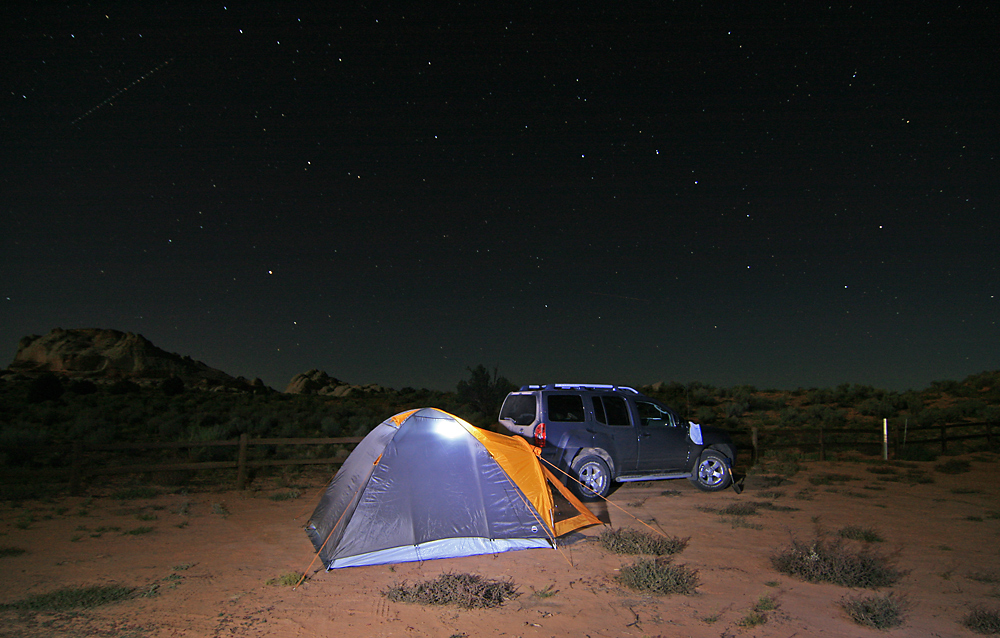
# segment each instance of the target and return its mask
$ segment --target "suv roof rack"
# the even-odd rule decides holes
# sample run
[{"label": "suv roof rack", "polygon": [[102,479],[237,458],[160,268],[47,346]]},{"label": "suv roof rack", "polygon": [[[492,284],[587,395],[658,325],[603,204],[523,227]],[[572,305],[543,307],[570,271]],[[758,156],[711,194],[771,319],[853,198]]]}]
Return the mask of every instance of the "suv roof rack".
[{"label": "suv roof rack", "polygon": [[606,384],[567,384],[562,384],[530,385],[525,385],[520,388],[520,391],[540,390],[598,390],[615,391],[630,392],[637,395],[642,394],[631,387]]}]

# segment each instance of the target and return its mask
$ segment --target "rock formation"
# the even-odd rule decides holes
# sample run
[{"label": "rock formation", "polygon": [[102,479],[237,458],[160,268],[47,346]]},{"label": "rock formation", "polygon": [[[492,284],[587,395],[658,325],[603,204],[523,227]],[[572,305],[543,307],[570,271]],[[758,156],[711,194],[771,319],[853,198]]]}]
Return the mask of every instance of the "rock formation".
[{"label": "rock formation", "polygon": [[292,378],[285,390],[285,393],[296,394],[315,394],[324,396],[345,397],[357,392],[371,393],[384,392],[385,388],[376,384],[360,385],[348,384],[330,376],[323,370],[313,369],[299,374]]},{"label": "rock formation", "polygon": [[8,368],[13,372],[32,376],[45,372],[52,372],[75,378],[106,379],[159,380],[174,376],[181,378],[186,384],[210,387],[221,387],[259,391],[263,383],[230,376],[199,361],[160,349],[141,335],[106,329],[56,329],[44,336],[32,335],[21,338],[14,360]]}]

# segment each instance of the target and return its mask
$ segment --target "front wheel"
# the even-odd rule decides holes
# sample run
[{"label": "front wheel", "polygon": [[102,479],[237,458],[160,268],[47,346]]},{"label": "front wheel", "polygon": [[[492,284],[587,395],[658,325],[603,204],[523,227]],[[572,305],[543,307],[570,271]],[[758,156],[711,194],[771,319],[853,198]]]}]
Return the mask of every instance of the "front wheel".
[{"label": "front wheel", "polygon": [[715,450],[708,449],[703,451],[694,469],[691,479],[695,486],[704,491],[721,491],[730,485],[732,476],[729,466],[729,460],[722,454]]},{"label": "front wheel", "polygon": [[579,458],[572,465],[572,473],[576,480],[571,482],[573,490],[582,500],[594,500],[607,497],[610,491],[612,481],[609,467],[603,459],[597,456],[590,455]]}]

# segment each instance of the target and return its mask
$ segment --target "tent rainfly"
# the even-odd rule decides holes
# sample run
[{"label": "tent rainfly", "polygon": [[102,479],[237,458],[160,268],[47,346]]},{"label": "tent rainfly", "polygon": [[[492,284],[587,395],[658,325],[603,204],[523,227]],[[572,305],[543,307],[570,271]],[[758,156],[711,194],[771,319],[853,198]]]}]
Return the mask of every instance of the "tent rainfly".
[{"label": "tent rainfly", "polygon": [[[601,523],[543,466],[526,440],[483,430],[434,407],[399,413],[380,424],[356,447],[335,476],[309,520],[306,532],[327,569],[496,553],[529,548],[555,547],[555,538],[583,526]],[[556,522],[551,484],[578,510],[573,517]]]}]

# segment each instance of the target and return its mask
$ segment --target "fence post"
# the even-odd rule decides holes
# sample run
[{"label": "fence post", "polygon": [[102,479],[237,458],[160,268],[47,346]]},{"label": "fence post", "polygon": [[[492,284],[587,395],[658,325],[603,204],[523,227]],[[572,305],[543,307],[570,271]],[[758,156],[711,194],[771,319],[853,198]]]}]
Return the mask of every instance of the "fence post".
[{"label": "fence post", "polygon": [[894,424],[893,433],[893,456],[896,460],[899,456],[899,449],[900,441],[898,424]]},{"label": "fence post", "polygon": [[941,435],[941,452],[946,454],[947,450],[947,425],[940,425]]},{"label": "fence post", "polygon": [[819,461],[825,461],[825,450],[823,429],[824,428],[820,427],[818,432],[819,442]]},{"label": "fence post", "polygon": [[758,436],[758,429],[757,425],[752,427],[751,438],[752,453],[751,466],[756,465],[759,459]]},{"label": "fence post", "polygon": [[249,437],[247,433],[241,433],[239,441],[238,462],[237,485],[237,490],[245,490],[247,482],[247,449]]},{"label": "fence post", "polygon": [[888,431],[887,418],[883,418],[882,438],[882,442],[883,460],[888,460]]},{"label": "fence post", "polygon": [[74,440],[72,447],[70,490],[71,495],[76,496],[82,494],[83,456],[83,445],[81,440]]}]

